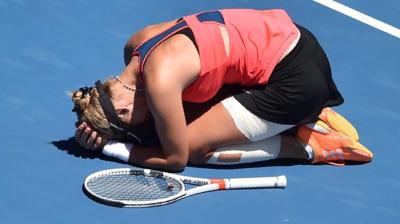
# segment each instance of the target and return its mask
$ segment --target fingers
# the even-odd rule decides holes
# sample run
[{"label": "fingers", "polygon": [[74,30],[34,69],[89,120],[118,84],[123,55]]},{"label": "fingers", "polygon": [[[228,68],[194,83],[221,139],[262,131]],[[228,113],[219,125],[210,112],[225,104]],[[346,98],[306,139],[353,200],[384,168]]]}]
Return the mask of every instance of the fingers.
[{"label": "fingers", "polygon": [[84,124],[85,123],[83,123],[79,125],[76,130],[75,135],[76,141],[79,143],[81,143],[82,134],[84,131],[86,127]]},{"label": "fingers", "polygon": [[[95,149],[95,148],[94,144],[97,138],[97,133],[96,131],[88,130],[90,131],[87,134],[89,135],[87,140],[86,143],[90,148]],[[90,132],[91,131],[91,134]]]},{"label": "fingers", "polygon": [[84,126],[83,128],[79,127],[79,129],[80,131],[77,139],[80,145],[86,148],[90,148],[90,147],[87,143],[89,135],[91,131],[92,130],[88,127]]},{"label": "fingers", "polygon": [[83,123],[79,125],[76,130],[75,137],[78,143],[83,147],[89,149],[98,149],[101,144],[101,137],[99,137],[97,132],[91,129],[86,123]]},{"label": "fingers", "polygon": [[99,147],[103,144],[101,144],[102,142],[102,138],[101,137],[97,137],[95,142],[94,143],[94,147],[97,148],[101,148]]}]

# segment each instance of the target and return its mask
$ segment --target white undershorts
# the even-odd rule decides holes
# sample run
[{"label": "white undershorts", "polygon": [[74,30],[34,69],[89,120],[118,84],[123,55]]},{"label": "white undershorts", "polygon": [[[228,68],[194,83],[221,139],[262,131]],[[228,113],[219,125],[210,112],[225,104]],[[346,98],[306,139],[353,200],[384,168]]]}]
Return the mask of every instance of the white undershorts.
[{"label": "white undershorts", "polygon": [[274,136],[294,126],[294,125],[279,124],[268,121],[258,117],[249,111],[233,97],[230,97],[223,100],[222,103],[225,108],[229,113],[239,131],[244,135],[251,141],[253,142],[257,141]]}]

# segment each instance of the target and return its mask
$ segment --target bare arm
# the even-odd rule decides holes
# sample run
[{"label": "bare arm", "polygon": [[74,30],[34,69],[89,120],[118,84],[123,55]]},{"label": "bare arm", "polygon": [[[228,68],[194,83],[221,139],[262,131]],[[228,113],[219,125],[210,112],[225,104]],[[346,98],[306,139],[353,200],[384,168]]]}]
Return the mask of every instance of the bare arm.
[{"label": "bare arm", "polygon": [[173,171],[179,171],[184,169],[188,160],[189,153],[186,129],[186,123],[183,111],[181,99],[181,88],[177,88],[171,81],[159,83],[161,80],[156,81],[155,78],[148,78],[147,82],[151,81],[152,84],[147,85],[146,91],[147,91],[148,106],[155,120],[156,129],[161,143],[161,147],[147,147],[135,146],[131,154],[129,162],[135,164],[142,166]]},{"label": "bare arm", "polygon": [[[198,53],[192,42],[185,35],[179,34],[171,37],[156,48],[149,56],[144,68],[144,72],[143,76],[145,81],[148,106],[154,118],[156,125],[157,133],[161,142],[161,148],[154,147],[146,148],[139,146],[134,146],[129,158],[129,163],[152,168],[163,169],[174,171],[179,171],[185,168],[188,161],[189,153],[189,146],[186,121],[182,103],[182,92],[198,75],[200,71],[200,61]],[[93,143],[99,140],[93,134],[87,133],[81,137],[77,134],[77,138],[85,148],[94,148]],[[135,63],[133,60],[128,63]]]},{"label": "bare arm", "polygon": [[147,99],[150,110],[155,120],[157,132],[161,142],[162,152],[162,156],[158,157],[149,157],[145,159],[138,154],[132,157],[134,163],[141,165],[153,167],[164,167],[170,170],[180,170],[184,168],[188,162],[189,148],[186,120],[182,104],[182,90],[196,78],[200,70],[200,60],[196,49],[191,41],[186,37],[182,35],[176,35],[166,41],[151,53],[144,69],[144,78],[146,83]]}]

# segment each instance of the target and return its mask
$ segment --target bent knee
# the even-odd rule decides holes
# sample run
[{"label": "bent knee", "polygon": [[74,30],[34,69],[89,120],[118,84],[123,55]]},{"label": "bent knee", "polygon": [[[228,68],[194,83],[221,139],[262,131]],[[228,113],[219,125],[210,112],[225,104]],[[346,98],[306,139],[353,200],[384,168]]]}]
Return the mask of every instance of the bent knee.
[{"label": "bent knee", "polygon": [[210,147],[206,146],[200,147],[195,147],[191,146],[190,149],[189,159],[189,163],[195,165],[202,165],[206,164],[209,159],[211,154],[210,152],[213,151]]}]

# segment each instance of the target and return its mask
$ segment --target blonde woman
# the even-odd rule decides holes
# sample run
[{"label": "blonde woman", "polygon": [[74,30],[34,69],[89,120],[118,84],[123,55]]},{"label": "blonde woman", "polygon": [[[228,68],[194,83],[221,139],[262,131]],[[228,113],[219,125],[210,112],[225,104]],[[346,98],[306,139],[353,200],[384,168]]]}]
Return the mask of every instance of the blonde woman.
[{"label": "blonde woman", "polygon": [[[188,163],[199,164],[228,164],[247,163],[279,158],[307,159],[313,163],[331,163],[342,164],[348,161],[369,162],[373,155],[358,142],[357,134],[350,124],[338,125],[331,118],[342,118],[331,110],[325,110],[321,118],[326,122],[300,127],[297,137],[287,137],[279,134],[298,125],[316,122],[323,108],[341,104],[343,100],[332,78],[328,60],[314,36],[306,29],[293,23],[284,10],[227,9],[203,12],[172,21],[150,26],[136,33],[125,45],[125,70],[118,76],[110,78],[103,84],[97,82],[95,88],[82,88],[72,94],[80,124],[77,128],[76,137],[82,146],[93,149],[101,147],[104,154],[141,166],[172,171],[181,171]],[[226,84],[238,84],[243,91],[218,103],[192,122],[187,122],[184,116],[196,111],[184,111],[183,102],[206,103]],[[144,131],[152,119],[160,142],[159,146],[142,146]]]}]

